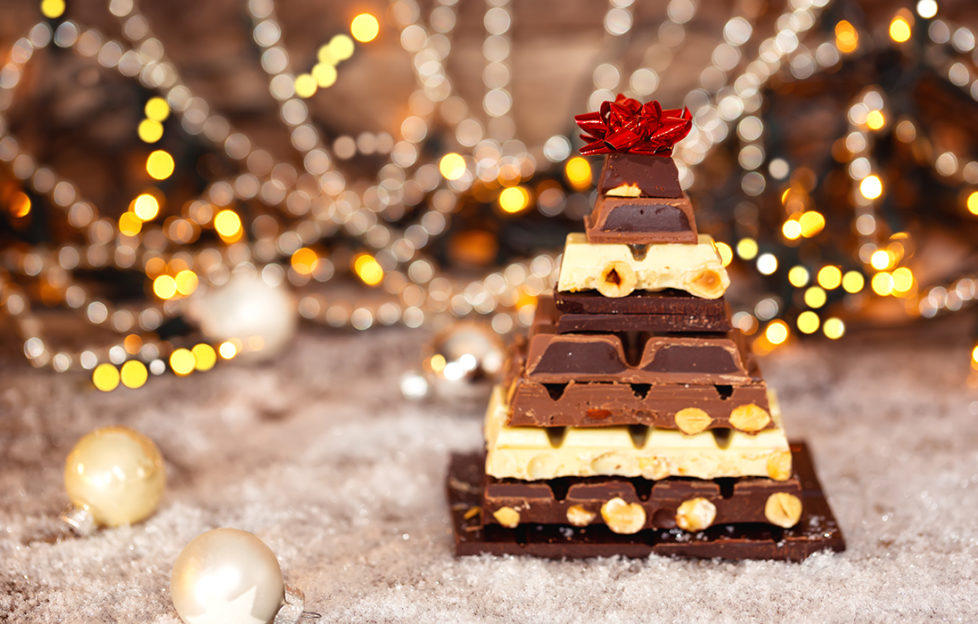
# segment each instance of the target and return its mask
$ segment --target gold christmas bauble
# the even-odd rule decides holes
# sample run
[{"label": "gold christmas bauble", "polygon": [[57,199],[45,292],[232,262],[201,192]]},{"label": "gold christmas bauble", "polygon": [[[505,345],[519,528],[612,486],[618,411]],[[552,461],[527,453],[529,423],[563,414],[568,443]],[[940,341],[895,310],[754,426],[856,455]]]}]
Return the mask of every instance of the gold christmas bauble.
[{"label": "gold christmas bauble", "polygon": [[161,454],[155,444],[142,434],[122,426],[110,426],[94,430],[80,439],[67,457],[64,476],[67,493],[72,503],[90,513],[97,525],[116,526],[135,523],[149,516],[157,507],[165,487],[165,470]]}]

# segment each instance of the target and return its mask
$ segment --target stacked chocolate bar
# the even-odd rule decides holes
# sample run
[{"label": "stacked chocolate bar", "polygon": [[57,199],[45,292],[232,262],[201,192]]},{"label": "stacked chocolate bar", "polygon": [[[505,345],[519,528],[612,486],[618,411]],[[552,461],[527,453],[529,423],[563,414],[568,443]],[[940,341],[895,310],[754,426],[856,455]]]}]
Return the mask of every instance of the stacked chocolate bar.
[{"label": "stacked chocolate bar", "polygon": [[819,549],[844,549],[842,536],[821,491],[804,445],[788,445],[775,396],[768,390],[744,336],[732,326],[723,295],[730,282],[711,237],[699,233],[689,199],[683,194],[669,147],[649,153],[613,152],[606,157],[593,212],[585,219],[586,235],[569,234],[554,295],[540,298],[529,337],[514,344],[503,384],[494,389],[485,419],[486,454],[453,457],[448,482],[458,554],[521,553],[552,557],[643,556],[651,552],[701,557],[802,559]]}]

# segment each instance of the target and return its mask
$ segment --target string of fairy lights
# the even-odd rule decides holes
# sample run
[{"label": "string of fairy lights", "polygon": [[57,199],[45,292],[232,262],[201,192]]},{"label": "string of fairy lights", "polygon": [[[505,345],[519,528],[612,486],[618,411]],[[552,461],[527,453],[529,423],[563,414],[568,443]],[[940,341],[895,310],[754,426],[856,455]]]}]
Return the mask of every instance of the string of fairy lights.
[{"label": "string of fairy lights", "polygon": [[[417,84],[396,135],[382,132],[322,137],[306,101],[343,78],[344,62],[386,32],[379,16],[361,12],[319,49],[312,66],[293,62],[271,0],[248,0],[247,10],[262,69],[301,166],[278,160],[191,90],[132,0],[109,0],[108,11],[120,21],[121,41],[65,18],[64,0],[42,0],[40,10],[44,17],[13,45],[0,73],[0,159],[23,186],[2,195],[13,224],[31,219],[32,202],[42,200],[63,211],[66,223],[85,238],[45,249],[12,247],[0,253],[0,305],[14,320],[24,339],[24,352],[32,364],[62,372],[79,368],[89,371],[97,388],[141,387],[152,374],[202,372],[243,352],[240,340],[160,339],[157,329],[182,313],[200,287],[221,288],[241,266],[252,267],[267,284],[295,288],[299,316],[331,327],[418,326],[447,317],[483,316],[500,335],[530,323],[535,298],[552,284],[557,258],[543,253],[465,282],[440,269],[424,250],[449,230],[452,217],[471,197],[492,202],[502,216],[521,215],[533,207],[546,218],[562,215],[575,203],[584,205],[593,180],[590,163],[572,152],[572,138],[559,134],[531,147],[518,140],[512,91],[513,6],[509,0],[487,0],[483,13],[483,98],[478,109],[457,94],[446,67],[458,18],[457,0],[436,0],[426,14],[414,0],[393,0],[389,8],[390,24],[411,61]],[[804,36],[817,25],[829,0],[795,0],[775,19],[773,32],[762,40],[749,13],[731,16],[685,104],[694,114],[694,128],[674,152],[685,188],[695,184],[694,167],[729,136],[737,137],[741,190],[748,200],[778,188],[784,213],[777,245],[746,231],[717,246],[726,265],[738,258],[765,276],[782,275],[800,294],[803,309],[792,316],[780,296],[763,296],[752,308],[736,310],[733,319],[762,352],[788,342],[794,332],[841,338],[847,330],[842,318],[823,312],[847,295],[904,298],[909,315],[928,317],[959,309],[978,298],[978,274],[923,288],[910,263],[915,245],[908,232],[888,230],[876,209],[888,186],[873,157],[875,140],[885,131],[908,145],[926,141],[920,122],[908,117],[892,118],[883,90],[870,85],[847,106],[848,131],[832,148],[852,180],[852,227],[859,241],[852,263],[787,264],[780,249],[820,237],[827,221],[812,199],[813,172],[765,152],[764,86],[780,73],[802,81],[881,45],[904,46],[921,27],[934,53],[925,57],[938,73],[978,102],[974,32],[937,17],[938,3],[926,0],[894,13],[884,42],[846,20],[836,21],[831,39],[810,45]],[[33,158],[10,132],[6,116],[33,55],[49,48],[67,49],[152,90],[135,133],[146,148],[146,186],[116,218],[86,199],[72,182]],[[590,110],[619,91],[642,99],[657,92],[662,74],[680,51],[699,6],[694,0],[671,0],[639,67],[629,69],[605,51],[591,73]],[[179,172],[178,161],[162,144],[175,126],[191,137],[198,137],[242,168],[238,174],[208,183],[198,197],[171,207],[160,185]],[[82,320],[120,336],[114,343],[74,351],[53,349],[31,304],[37,302],[77,309]],[[118,305],[89,291],[76,273],[107,268],[142,271],[152,295],[141,305]],[[940,178],[978,186],[978,160],[930,144],[920,155]],[[636,19],[632,0],[610,0],[603,21],[606,51],[632,32]],[[338,300],[306,286],[349,275],[375,291],[361,302]],[[348,181],[336,164],[360,156],[381,157],[375,180]],[[970,190],[960,200],[968,213],[978,216],[978,190]],[[449,147],[431,160],[423,148],[436,136]],[[261,206],[260,214],[245,223],[239,205]],[[353,249],[330,244],[339,233],[355,242]],[[971,362],[978,369],[978,344]]]}]

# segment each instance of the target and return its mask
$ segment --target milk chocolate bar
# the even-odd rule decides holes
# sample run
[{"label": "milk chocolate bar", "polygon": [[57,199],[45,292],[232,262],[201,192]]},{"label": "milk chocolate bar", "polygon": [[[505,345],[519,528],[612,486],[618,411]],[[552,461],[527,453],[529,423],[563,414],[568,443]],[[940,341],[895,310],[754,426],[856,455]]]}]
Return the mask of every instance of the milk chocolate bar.
[{"label": "milk chocolate bar", "polygon": [[702,479],[755,476],[784,481],[791,476],[791,459],[776,402],[769,394],[770,418],[776,426],[752,434],[732,429],[715,429],[689,435],[680,431],[639,426],[577,427],[517,427],[505,425],[510,411],[502,386],[495,386],[485,417],[484,430],[487,447],[486,473],[494,477],[528,480],[540,480],[571,476],[624,476],[658,480],[673,476],[684,476]]},{"label": "milk chocolate bar", "polygon": [[[639,478],[627,479],[613,477],[567,478],[544,481],[524,481],[486,477],[481,504],[484,522],[513,527],[521,523],[568,524],[578,527],[605,524],[615,533],[624,528],[632,533],[644,529],[670,529],[678,527],[688,531],[701,531],[715,524],[761,522],[789,528],[797,523],[802,512],[802,490],[799,476],[794,475],[784,482],[761,478],[701,480],[679,478],[651,481]],[[615,499],[621,499],[623,506],[619,503],[609,504]]]},{"label": "milk chocolate bar", "polygon": [[633,196],[665,198],[676,198],[682,195],[677,167],[671,157],[626,153],[610,153],[606,157],[598,183],[599,195],[620,196]]},{"label": "milk chocolate bar", "polygon": [[616,556],[644,558],[652,554],[702,558],[745,559],[765,559],[801,561],[818,551],[829,550],[840,552],[845,550],[845,541],[837,522],[825,498],[812,466],[808,448],[803,444],[792,443],[791,449],[794,459],[793,464],[802,486],[802,513],[798,523],[788,530],[767,523],[718,524],[695,534],[679,529],[645,529],[633,534],[617,534],[602,525],[586,526],[522,523],[512,529],[491,523],[483,523],[481,504],[484,458],[480,453],[452,455],[446,485],[451,514],[456,555],[499,554],[527,555],[551,558],[582,558]]},{"label": "milk chocolate bar", "polygon": [[[621,298],[608,298],[592,293],[557,293],[552,296],[541,296],[537,306],[552,305],[543,300],[562,302],[572,311],[561,310],[558,302],[553,327],[559,333],[596,332],[608,333],[629,332],[685,333],[726,332],[732,329],[726,304],[723,298],[712,300],[697,298],[682,292],[685,298],[659,293],[637,293]],[[588,309],[596,299],[604,303],[605,311],[592,311]],[[620,308],[635,310],[640,312],[625,313],[614,311],[617,302],[629,302]],[[575,300],[582,300],[585,305],[577,305]],[[601,304],[592,306],[600,309]],[[679,293],[671,289],[670,293]]]},{"label": "milk chocolate bar", "polygon": [[591,213],[584,218],[588,243],[658,244],[663,243],[697,244],[698,236],[694,214],[689,199],[684,196],[676,198],[610,197],[599,197]]},{"label": "milk chocolate bar", "polygon": [[[724,334],[709,334],[697,337],[678,335],[646,333],[638,334],[591,334],[555,333],[554,326],[541,323],[533,325],[527,351],[525,377],[543,383],[564,383],[572,381],[612,381],[630,383],[667,383],[730,384],[749,383],[760,378],[760,373],[741,333],[736,329]],[[540,307],[541,314],[546,314],[546,307]]]},{"label": "milk chocolate bar", "polygon": [[585,383],[573,381],[565,384],[543,384],[518,377],[508,386],[511,411],[507,424],[514,426],[552,426],[599,427],[615,425],[643,425],[666,429],[676,429],[691,434],[710,429],[737,428],[733,423],[741,423],[742,415],[759,412],[761,420],[767,419],[766,429],[775,426],[770,419],[766,385],[763,381],[743,386],[668,384]]},{"label": "milk chocolate bar", "polygon": [[676,429],[688,434],[698,433],[706,429],[733,428],[750,432],[773,427],[765,382],[761,378],[748,384],[726,385],[674,383],[650,384],[634,384],[614,382],[594,382],[540,383],[525,378],[526,341],[518,338],[509,350],[504,370],[503,385],[507,390],[510,413],[507,424],[514,426],[575,426],[644,425],[667,429]]},{"label": "milk chocolate bar", "polygon": [[656,291],[671,288],[685,291],[695,296],[710,299],[719,299],[729,285],[729,278],[711,236],[699,234],[697,244],[675,244],[669,243],[640,246],[605,243],[589,243],[584,233],[569,233],[566,240],[557,286],[559,292],[574,292],[595,290],[607,297],[624,297],[637,290]]}]

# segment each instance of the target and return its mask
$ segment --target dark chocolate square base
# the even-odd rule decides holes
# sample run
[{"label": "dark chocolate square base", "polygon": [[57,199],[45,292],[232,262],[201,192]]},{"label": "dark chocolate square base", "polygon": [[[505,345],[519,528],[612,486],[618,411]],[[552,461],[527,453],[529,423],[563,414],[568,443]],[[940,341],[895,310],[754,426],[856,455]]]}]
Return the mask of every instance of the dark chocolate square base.
[{"label": "dark chocolate square base", "polygon": [[510,529],[497,525],[482,525],[478,507],[483,483],[484,457],[483,453],[455,454],[451,458],[446,485],[453,526],[456,555],[497,554],[529,555],[547,558],[584,558],[604,556],[647,557],[650,553],[697,558],[719,558],[732,560],[761,559],[800,561],[821,550],[843,551],[846,543],[818,482],[807,446],[803,443],[791,443],[794,467],[802,482],[804,511],[798,524],[789,530],[765,524],[717,525],[696,534],[676,529],[645,530],[632,535],[618,535],[601,525],[578,528],[562,525],[526,524]]}]

